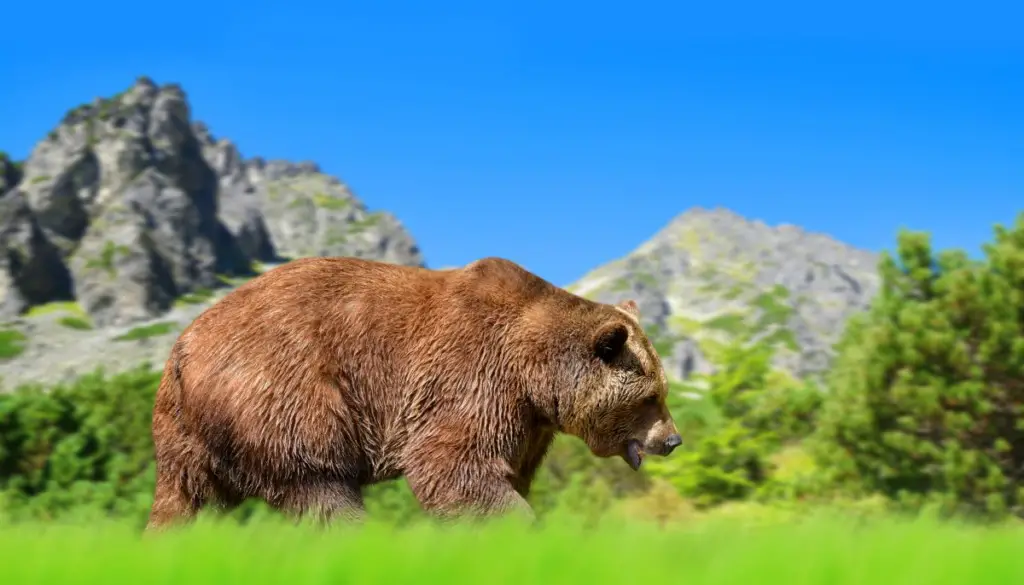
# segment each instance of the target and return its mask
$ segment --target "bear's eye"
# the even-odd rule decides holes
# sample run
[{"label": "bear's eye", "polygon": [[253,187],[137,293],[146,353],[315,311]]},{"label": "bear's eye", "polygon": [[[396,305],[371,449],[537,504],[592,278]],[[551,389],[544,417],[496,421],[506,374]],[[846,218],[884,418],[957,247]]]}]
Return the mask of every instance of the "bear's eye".
[{"label": "bear's eye", "polygon": [[649,396],[642,401],[643,406],[657,406],[658,402],[658,396]]}]

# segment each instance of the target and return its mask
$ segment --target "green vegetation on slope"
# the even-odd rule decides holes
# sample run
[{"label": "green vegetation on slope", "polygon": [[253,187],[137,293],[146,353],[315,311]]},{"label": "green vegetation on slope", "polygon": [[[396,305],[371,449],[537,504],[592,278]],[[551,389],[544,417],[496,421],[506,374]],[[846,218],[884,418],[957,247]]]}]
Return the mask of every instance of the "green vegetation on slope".
[{"label": "green vegetation on slope", "polygon": [[21,332],[13,329],[0,329],[0,360],[8,359],[16,357],[24,352],[27,339],[25,335]]},{"label": "green vegetation on slope", "polygon": [[151,324],[134,328],[125,333],[114,338],[115,341],[130,341],[144,339],[171,333],[177,326],[175,322],[168,321]]},{"label": "green vegetation on slope", "polygon": [[90,321],[86,318],[75,316],[65,316],[58,319],[58,323],[70,329],[83,330],[91,330],[93,327]]},{"label": "green vegetation on slope", "polygon": [[176,304],[183,305],[187,305],[202,304],[208,302],[213,297],[214,293],[212,290],[204,288],[200,288],[192,292],[182,295],[176,300]]},{"label": "green vegetation on slope", "polygon": [[83,317],[88,316],[80,304],[74,301],[58,301],[34,306],[29,309],[26,314],[27,317],[36,317],[49,314],[58,313],[65,313],[76,316]]}]

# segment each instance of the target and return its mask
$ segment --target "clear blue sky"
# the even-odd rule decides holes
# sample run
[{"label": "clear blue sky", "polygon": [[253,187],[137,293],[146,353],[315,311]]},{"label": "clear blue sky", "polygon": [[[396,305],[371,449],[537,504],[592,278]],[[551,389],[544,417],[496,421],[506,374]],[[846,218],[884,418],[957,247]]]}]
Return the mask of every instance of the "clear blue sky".
[{"label": "clear blue sky", "polygon": [[691,206],[723,206],[770,223],[791,222],[873,250],[891,246],[899,226],[931,230],[938,245],[977,249],[997,222],[1011,222],[1024,205],[1024,7],[976,0],[955,11],[933,2],[886,9],[863,1],[848,9],[820,1],[813,5],[722,3],[712,10],[689,3],[515,2],[249,2],[181,0],[173,3],[14,2],[0,11],[7,24],[0,42],[0,148],[24,157],[71,106],[126,88],[138,74],[184,85],[197,117],[237,143],[245,156],[314,160],[349,183],[369,207],[392,210],[419,241],[431,266],[456,265],[487,255],[507,256],[563,286],[595,266],[625,254]]}]

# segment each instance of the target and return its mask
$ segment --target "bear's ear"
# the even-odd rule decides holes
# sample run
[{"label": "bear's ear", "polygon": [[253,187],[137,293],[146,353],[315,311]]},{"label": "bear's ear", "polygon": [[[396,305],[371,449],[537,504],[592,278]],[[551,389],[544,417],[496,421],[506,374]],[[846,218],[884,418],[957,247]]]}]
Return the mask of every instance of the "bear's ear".
[{"label": "bear's ear", "polygon": [[611,363],[622,351],[628,338],[629,331],[625,324],[616,322],[612,322],[603,325],[598,329],[593,339],[593,351],[600,359],[606,363]]},{"label": "bear's ear", "polygon": [[622,309],[639,319],[640,315],[638,306],[636,302],[632,299],[628,299],[620,302],[617,306]]}]

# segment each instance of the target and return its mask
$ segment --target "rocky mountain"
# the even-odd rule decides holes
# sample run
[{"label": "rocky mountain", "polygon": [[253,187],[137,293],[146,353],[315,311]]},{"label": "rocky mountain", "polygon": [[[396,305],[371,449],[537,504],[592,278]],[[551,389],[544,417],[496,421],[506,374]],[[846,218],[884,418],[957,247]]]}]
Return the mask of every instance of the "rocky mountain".
[{"label": "rocky mountain", "polygon": [[708,373],[713,367],[708,353],[742,332],[778,341],[777,365],[799,376],[820,372],[830,363],[832,344],[837,340],[848,317],[866,308],[879,287],[876,254],[851,247],[823,234],[810,233],[792,225],[769,226],[760,221],[751,221],[725,209],[697,209],[681,214],[648,241],[625,257],[592,271],[568,289],[575,293],[609,303],[632,297],[637,300],[645,326],[653,332],[671,375],[686,379],[694,373]]},{"label": "rocky mountain", "polygon": [[[240,282],[290,258],[314,255],[350,255],[409,265],[425,264],[417,244],[391,213],[370,211],[340,180],[322,173],[315,164],[244,158],[229,140],[215,138],[204,123],[193,120],[182,88],[141,78],[124,93],[74,108],[20,164],[0,154],[0,390],[26,382],[51,383],[68,380],[101,366],[112,372],[148,362],[160,368],[179,330]],[[724,210],[693,209],[683,214],[627,256],[596,269],[567,289],[605,303],[634,298],[673,378],[686,378],[713,370],[717,349],[741,336],[777,343],[777,365],[801,376],[821,371],[830,362],[831,348],[849,315],[866,308],[879,286],[875,255],[793,226],[768,226]]]},{"label": "rocky mountain", "polygon": [[0,323],[0,383],[7,385],[30,380],[48,382],[73,376],[98,364],[152,358],[160,364],[164,343],[151,341],[171,335],[135,335],[134,343],[110,346],[104,342],[147,327],[172,330],[188,322],[207,303],[266,266],[307,255],[347,255],[420,266],[425,260],[412,237],[390,212],[372,212],[338,179],[322,173],[314,163],[243,158],[232,142],[214,137],[203,123],[193,120],[184,90],[173,83],[160,86],[144,76],[121,94],[72,109],[21,164],[0,155]]}]

